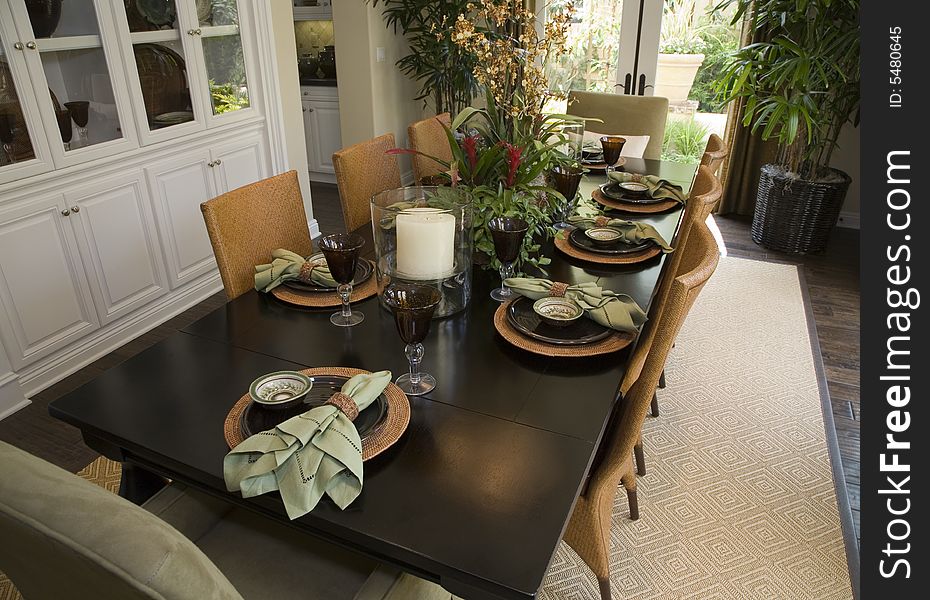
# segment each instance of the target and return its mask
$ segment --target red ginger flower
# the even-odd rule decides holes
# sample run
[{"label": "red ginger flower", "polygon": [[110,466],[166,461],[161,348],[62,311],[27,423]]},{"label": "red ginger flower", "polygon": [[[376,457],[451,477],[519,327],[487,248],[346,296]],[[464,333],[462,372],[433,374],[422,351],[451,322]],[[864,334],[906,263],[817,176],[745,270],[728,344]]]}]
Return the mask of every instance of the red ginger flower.
[{"label": "red ginger flower", "polygon": [[474,171],[477,161],[477,143],[480,137],[477,133],[476,135],[467,136],[462,142],[462,146],[467,156],[470,169]]},{"label": "red ginger flower", "polygon": [[508,173],[505,182],[508,189],[514,185],[516,173],[522,161],[522,149],[506,141],[499,142],[506,149],[506,159],[508,167]]}]

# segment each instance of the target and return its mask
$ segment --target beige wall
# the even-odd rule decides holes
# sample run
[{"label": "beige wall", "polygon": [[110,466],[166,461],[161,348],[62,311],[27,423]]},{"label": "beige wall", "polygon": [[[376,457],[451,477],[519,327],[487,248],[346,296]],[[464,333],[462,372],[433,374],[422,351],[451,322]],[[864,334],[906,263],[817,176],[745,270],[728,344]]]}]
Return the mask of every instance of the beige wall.
[{"label": "beige wall", "polygon": [[[340,104],[340,120],[344,147],[387,133],[393,133],[398,147],[407,147],[406,127],[412,122],[421,118],[421,103],[414,100],[418,85],[400,72],[395,63],[408,51],[403,35],[386,26],[381,13],[383,7],[373,8],[361,0],[342,0],[333,3]],[[401,173],[409,177],[409,159],[401,156]],[[384,61],[375,60],[378,47],[384,48]]]},{"label": "beige wall", "polygon": [[839,146],[834,152],[830,165],[847,173],[852,179],[844,204],[842,208],[840,225],[858,227],[859,223],[860,203],[860,129],[848,123],[841,132],[839,140]]},{"label": "beige wall", "polygon": [[309,219],[313,219],[308,166],[297,62],[292,2],[283,0],[275,0],[270,3],[272,21],[271,25],[275,44],[275,54],[278,72],[278,90],[284,123],[286,152],[289,168],[297,170],[306,211]]}]

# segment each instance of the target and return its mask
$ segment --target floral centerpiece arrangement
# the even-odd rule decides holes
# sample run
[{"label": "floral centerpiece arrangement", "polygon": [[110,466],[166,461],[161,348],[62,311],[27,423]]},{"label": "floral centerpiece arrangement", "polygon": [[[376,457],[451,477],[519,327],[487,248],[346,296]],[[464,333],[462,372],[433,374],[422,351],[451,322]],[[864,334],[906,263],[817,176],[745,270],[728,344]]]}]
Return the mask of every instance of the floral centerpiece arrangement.
[{"label": "floral centerpiece arrangement", "polygon": [[430,157],[449,168],[444,177],[473,197],[475,250],[487,258],[488,267],[499,267],[487,223],[497,216],[518,216],[529,222],[530,230],[524,241],[517,265],[545,266],[550,259],[538,255],[540,242],[553,236],[552,214],[557,204],[566,200],[545,182],[545,173],[556,164],[569,162],[570,158],[558,149],[566,143],[560,131],[565,122],[578,120],[566,115],[545,114],[543,109],[551,95],[544,73],[546,59],[563,51],[573,6],[570,2],[549,16],[542,38],[536,33],[534,13],[524,7],[522,0],[479,0],[467,6],[467,12],[458,16],[453,28],[452,41],[476,56],[474,76],[485,89],[485,108],[467,107],[458,113],[447,130],[453,157],[451,163]]}]

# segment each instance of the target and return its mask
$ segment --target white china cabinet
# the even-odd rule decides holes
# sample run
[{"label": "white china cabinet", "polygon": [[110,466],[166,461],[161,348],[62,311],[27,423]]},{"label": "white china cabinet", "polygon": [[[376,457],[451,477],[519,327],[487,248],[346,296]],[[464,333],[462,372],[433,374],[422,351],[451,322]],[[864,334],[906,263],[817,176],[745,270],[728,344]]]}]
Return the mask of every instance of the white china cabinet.
[{"label": "white china cabinet", "polygon": [[[282,137],[268,5],[256,0],[0,0],[0,337],[0,347],[13,371],[0,374],[0,386],[18,385],[20,399],[39,390],[222,288],[198,205],[207,199],[286,169],[286,157],[270,143]],[[0,403],[0,418],[14,408]],[[9,389],[0,389],[0,398],[10,398]]]},{"label": "white china cabinet", "polygon": [[332,161],[332,154],[342,148],[338,91],[336,86],[302,86],[302,104],[309,170],[312,180],[330,183],[335,183],[335,171]]}]

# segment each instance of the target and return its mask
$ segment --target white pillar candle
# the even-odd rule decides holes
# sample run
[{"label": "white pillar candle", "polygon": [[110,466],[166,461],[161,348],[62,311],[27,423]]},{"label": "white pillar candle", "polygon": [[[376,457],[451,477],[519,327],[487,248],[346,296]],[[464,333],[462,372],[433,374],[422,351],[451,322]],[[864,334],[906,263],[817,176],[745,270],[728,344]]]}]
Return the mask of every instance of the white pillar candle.
[{"label": "white pillar candle", "polygon": [[397,271],[400,276],[418,280],[438,279],[450,275],[453,270],[454,262],[455,219],[453,215],[434,208],[412,208],[401,211],[396,217],[397,251]]}]

